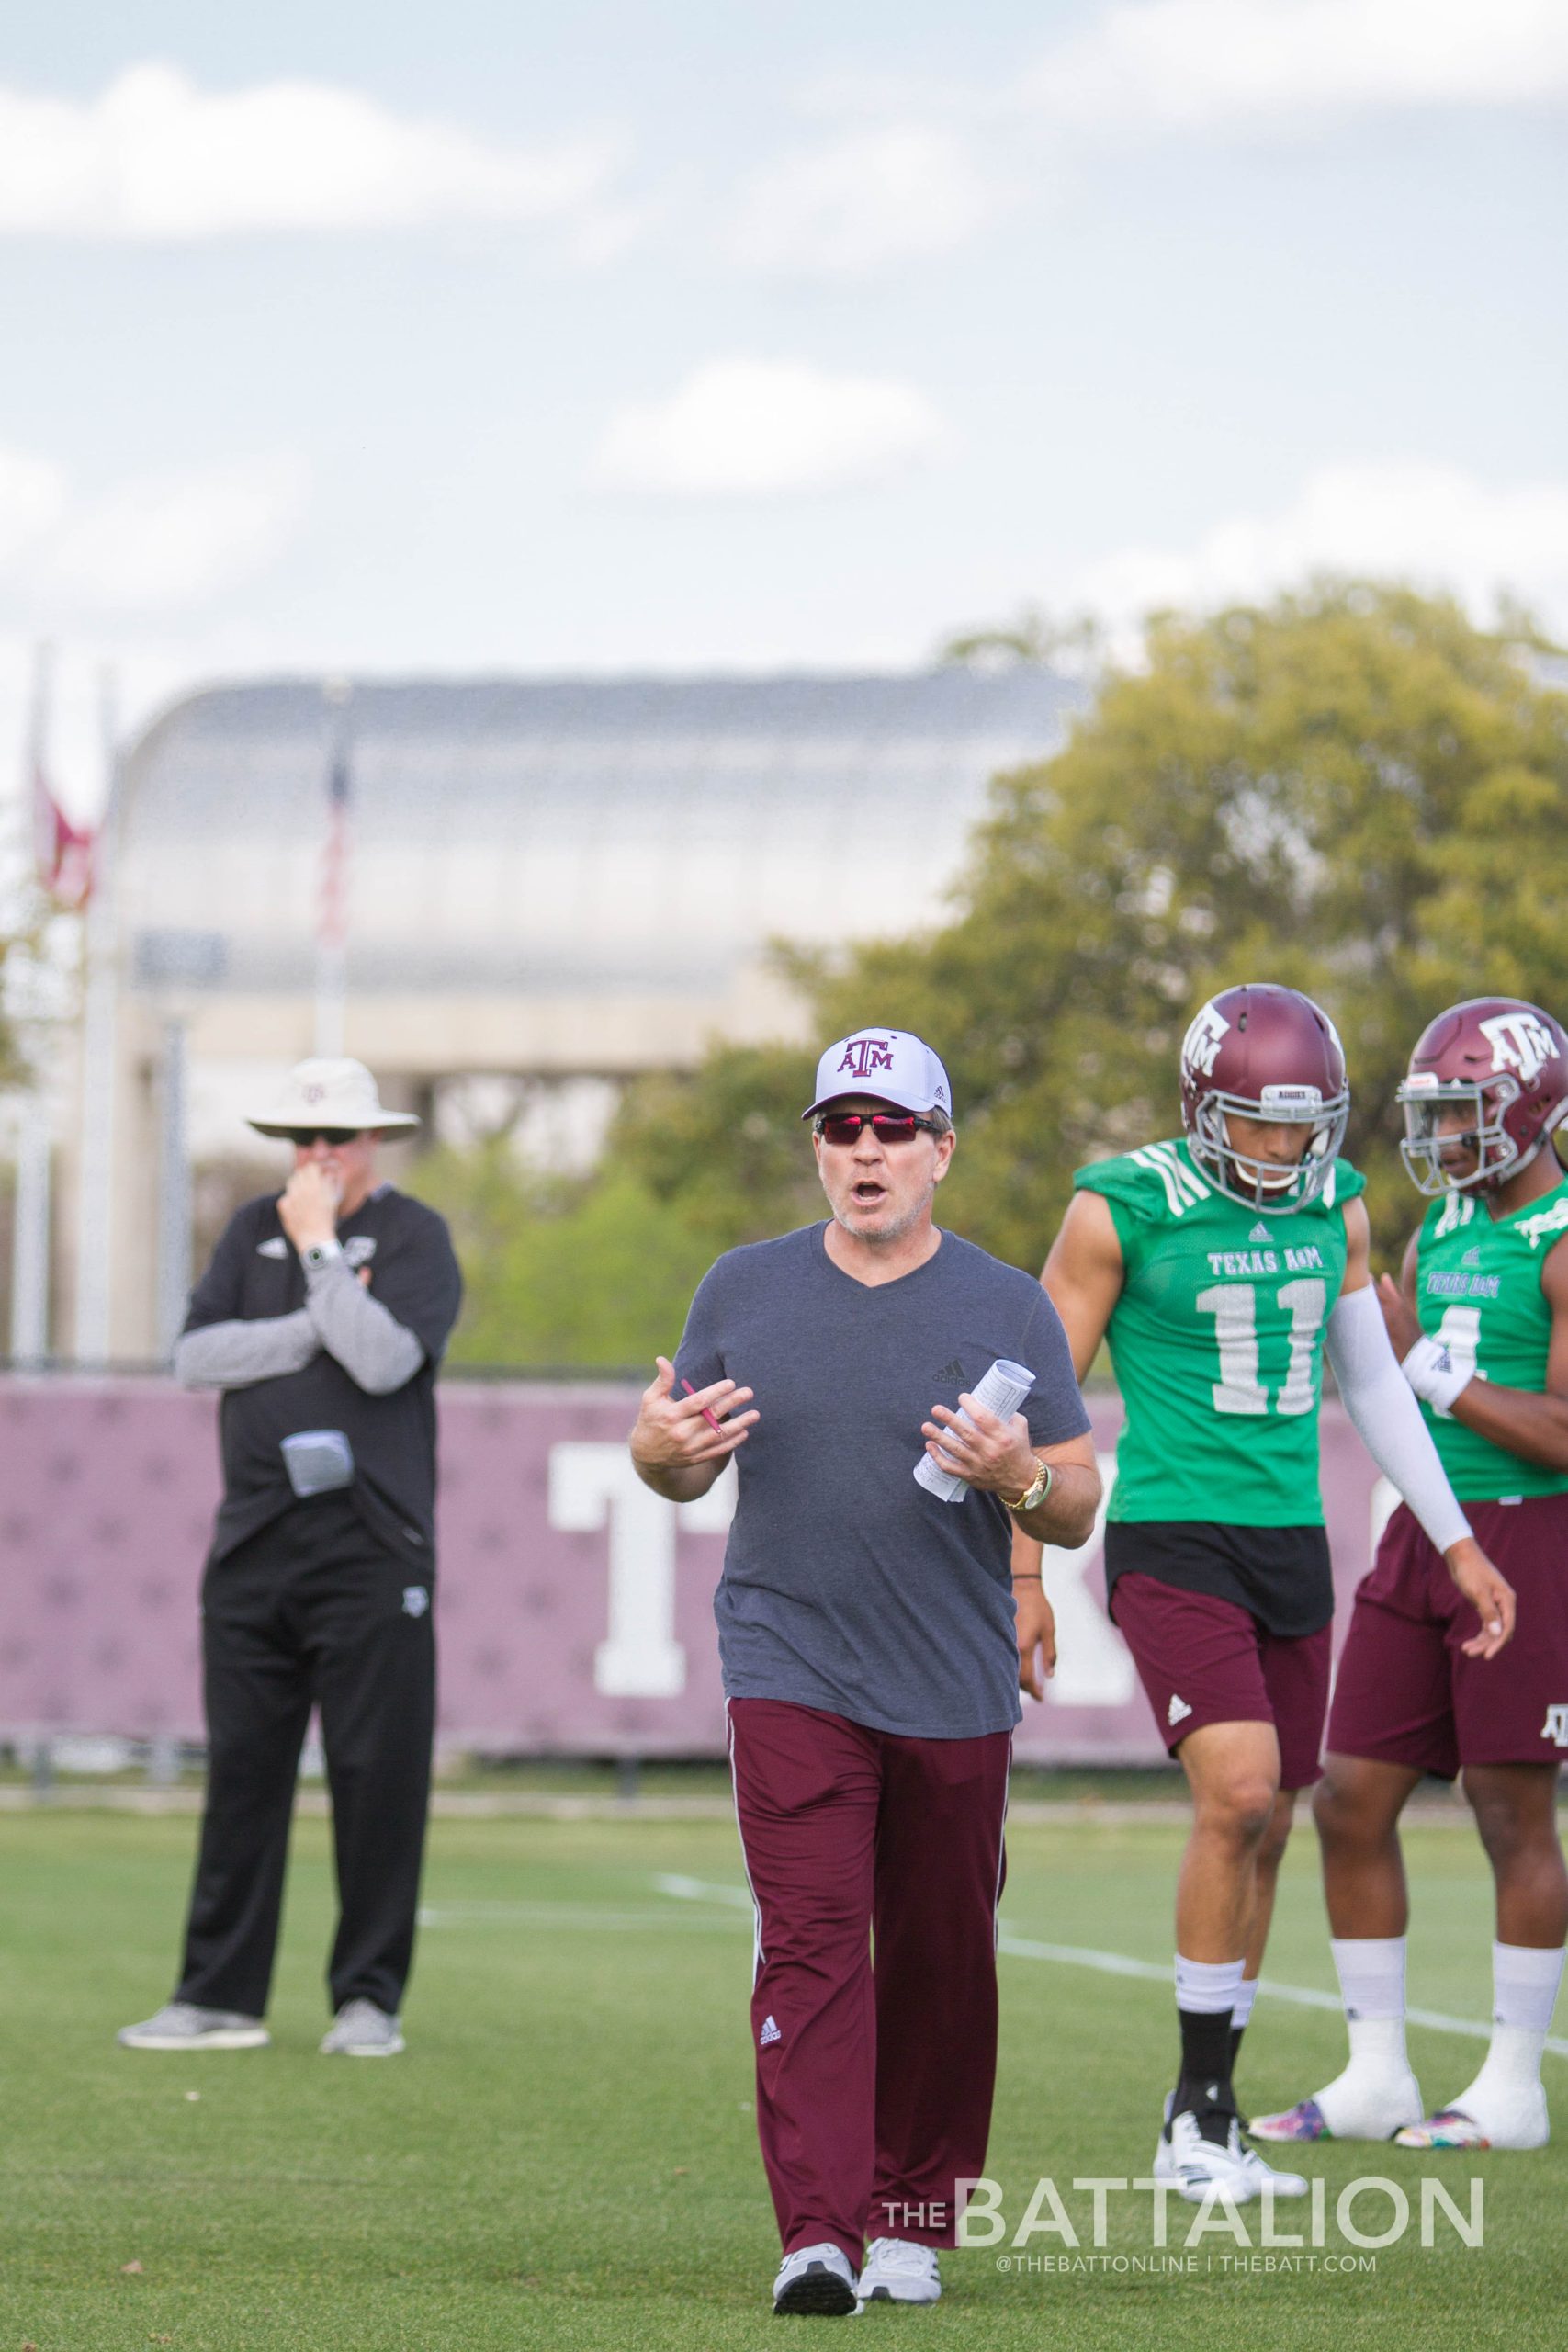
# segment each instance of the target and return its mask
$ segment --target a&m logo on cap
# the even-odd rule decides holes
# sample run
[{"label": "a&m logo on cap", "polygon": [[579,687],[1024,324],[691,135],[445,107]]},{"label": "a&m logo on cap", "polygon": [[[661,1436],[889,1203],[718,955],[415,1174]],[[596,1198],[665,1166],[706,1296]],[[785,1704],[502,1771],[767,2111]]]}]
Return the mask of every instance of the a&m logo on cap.
[{"label": "a&m logo on cap", "polygon": [[878,1070],[891,1070],[893,1067],[893,1045],[890,1039],[868,1036],[850,1040],[837,1067],[838,1074],[847,1072],[863,1079]]}]

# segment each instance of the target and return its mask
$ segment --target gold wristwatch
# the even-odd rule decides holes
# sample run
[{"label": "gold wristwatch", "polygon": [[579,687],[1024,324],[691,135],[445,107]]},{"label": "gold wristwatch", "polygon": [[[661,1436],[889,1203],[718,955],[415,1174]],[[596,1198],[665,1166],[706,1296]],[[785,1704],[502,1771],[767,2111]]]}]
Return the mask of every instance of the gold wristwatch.
[{"label": "gold wristwatch", "polygon": [[1036,1456],[1036,1476],[1030,1487],[1017,1498],[1003,1498],[1009,1510],[1018,1513],[1028,1512],[1037,1508],[1049,1495],[1053,1482],[1053,1472],[1050,1465]]}]

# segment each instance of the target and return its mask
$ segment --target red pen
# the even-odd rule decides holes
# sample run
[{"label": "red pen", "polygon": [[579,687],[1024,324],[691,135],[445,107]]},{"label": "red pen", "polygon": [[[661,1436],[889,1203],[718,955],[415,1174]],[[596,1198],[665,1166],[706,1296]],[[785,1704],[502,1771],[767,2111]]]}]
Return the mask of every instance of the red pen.
[{"label": "red pen", "polygon": [[[716,1434],[726,1434],[720,1423],[710,1409],[705,1407],[701,1408],[703,1417]],[[696,1393],[690,1382],[682,1377],[681,1385],[688,1396],[694,1396]]]}]

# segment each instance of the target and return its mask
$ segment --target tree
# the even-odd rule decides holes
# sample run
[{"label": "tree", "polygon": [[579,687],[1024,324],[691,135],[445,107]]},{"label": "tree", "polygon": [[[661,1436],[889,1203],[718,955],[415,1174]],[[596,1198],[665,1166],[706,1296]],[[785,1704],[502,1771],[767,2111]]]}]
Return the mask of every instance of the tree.
[{"label": "tree", "polygon": [[[1394,586],[1328,581],[1269,605],[1152,622],[1143,670],[1111,673],[1055,758],[997,779],[950,924],[918,937],[863,945],[838,963],[798,955],[790,963],[819,1042],[890,1012],[944,1054],[956,1087],[960,1146],[943,1196],[943,1219],[1018,1264],[1037,1268],[1066,1204],[1075,1165],[1178,1129],[1176,1057],[1191,1012],[1213,990],[1248,978],[1281,980],[1317,996],[1339,1025],[1349,1060],[1354,1104],[1348,1151],[1367,1170],[1376,1243],[1392,1261],[1418,1206],[1398,1164],[1395,1089],[1416,1034],[1446,1001],[1496,989],[1568,1011],[1568,697],[1543,682],[1540,634],[1510,614],[1506,629],[1478,630],[1454,604]],[[615,1132],[620,1162],[716,1245],[817,1213],[808,1161],[795,1138],[812,1054],[716,1048],[694,1075],[633,1089]]]},{"label": "tree", "polygon": [[692,1294],[714,1256],[714,1247],[680,1209],[656,1198],[636,1175],[612,1165],[587,1181],[546,1175],[522,1165],[504,1137],[465,1151],[439,1149],[420,1160],[414,1190],[447,1216],[467,1283],[465,1306],[448,1354],[455,1364],[651,1369],[654,1353],[671,1351],[678,1340]]}]

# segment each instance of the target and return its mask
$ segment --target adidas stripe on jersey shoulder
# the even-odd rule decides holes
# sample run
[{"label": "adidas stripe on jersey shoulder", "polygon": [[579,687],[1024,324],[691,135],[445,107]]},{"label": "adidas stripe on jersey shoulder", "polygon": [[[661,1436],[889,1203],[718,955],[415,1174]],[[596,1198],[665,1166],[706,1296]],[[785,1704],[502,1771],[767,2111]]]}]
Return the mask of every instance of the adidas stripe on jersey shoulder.
[{"label": "adidas stripe on jersey shoulder", "polygon": [[1076,1185],[1107,1197],[1122,1248],[1125,1278],[1106,1334],[1126,1414],[1110,1511],[1117,1521],[1206,1521],[1220,1516],[1232,1525],[1292,1526],[1322,1522],[1316,1441],[1325,1329],[1344,1277],[1348,1250],[1343,1206],[1365,1188],[1359,1171],[1337,1160],[1322,1194],[1299,1209],[1270,1216],[1214,1189],[1193,1164],[1184,1137],[1160,1140],[1076,1171]]},{"label": "adidas stripe on jersey shoulder", "polygon": [[1336,1160],[1321,1196],[1305,1209],[1269,1218],[1244,1209],[1214,1190],[1193,1162],[1184,1136],[1156,1141],[1125,1154],[1086,1164],[1074,1171],[1075,1189],[1097,1192],[1140,1217],[1179,1220],[1207,1208],[1227,1217],[1241,1216],[1279,1235],[1294,1221],[1334,1213],[1365,1191],[1365,1178],[1348,1160]]}]

